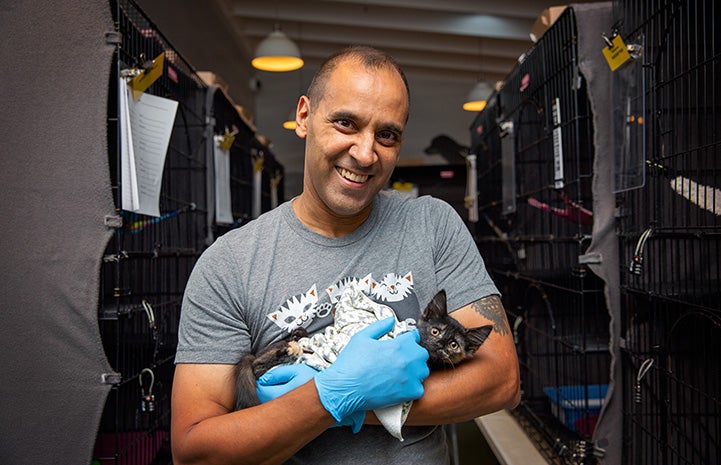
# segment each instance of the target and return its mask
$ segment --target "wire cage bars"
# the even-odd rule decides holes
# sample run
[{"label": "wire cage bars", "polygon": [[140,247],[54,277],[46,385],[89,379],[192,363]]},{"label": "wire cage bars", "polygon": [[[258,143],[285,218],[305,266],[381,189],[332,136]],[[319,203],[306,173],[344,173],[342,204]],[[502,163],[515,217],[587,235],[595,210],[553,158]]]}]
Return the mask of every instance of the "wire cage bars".
[{"label": "wire cage bars", "polygon": [[[259,211],[267,211],[271,206],[270,173],[282,173],[283,169],[269,150],[262,145],[224,93],[209,89],[143,12],[130,0],[111,1],[119,39],[109,90],[108,127],[110,175],[119,218],[115,233],[106,249],[101,269],[101,288],[98,312],[102,341],[107,357],[117,374],[103,412],[93,458],[96,464],[172,464],[169,440],[170,398],[181,301],[186,282],[198,257],[214,238],[250,219],[253,178],[253,153],[263,151],[265,163]],[[121,209],[121,144],[118,101],[118,77],[122,70],[142,67],[161,53],[166,57],[162,75],[144,92],[177,101],[178,105],[163,169],[159,203],[160,216],[146,216]],[[222,135],[227,127],[237,132],[230,159],[230,188],[233,224],[219,224],[213,215],[216,197],[212,183],[214,135]],[[276,180],[276,194],[283,196],[282,184]]]},{"label": "wire cage bars", "polygon": [[269,149],[261,143],[233,103],[221,89],[210,87],[209,92],[209,109],[214,134],[223,134],[227,132],[234,135],[234,141],[229,148],[230,161],[229,166],[230,174],[231,207],[233,222],[214,225],[214,236],[218,236],[253,219],[258,212],[254,210],[267,211],[275,207],[284,196],[283,184],[284,168]]},{"label": "wire cage bars", "polygon": [[117,373],[102,416],[93,457],[98,464],[126,464],[171,463],[169,443],[170,395],[181,298],[185,283],[206,240],[206,215],[208,198],[205,191],[206,161],[204,143],[205,86],[146,16],[131,2],[120,1],[111,4],[120,41],[109,88],[108,131],[111,178],[116,205],[120,207],[121,189],[120,133],[118,99],[118,77],[121,70],[141,67],[164,52],[166,62],[161,76],[145,92],[177,101],[178,106],[163,170],[159,205],[160,217],[153,217],[118,209],[122,222],[107,247],[102,264],[99,321],[102,340],[109,361]]},{"label": "wire cage bars", "polygon": [[481,212],[477,236],[478,245],[496,282],[500,286],[518,349],[522,382],[522,400],[519,410],[552,446],[550,460],[566,463],[590,463],[593,459],[589,447],[599,412],[605,397],[609,375],[608,328],[609,318],[602,290],[604,283],[578,262],[590,243],[593,221],[591,185],[593,173],[592,121],[585,83],[578,70],[576,21],[573,10],[569,8],[525,55],[471,127],[472,152],[478,155]]},{"label": "wire cage bars", "polygon": [[485,109],[476,116],[470,128],[471,134],[471,142],[470,153],[476,154],[477,175],[478,179],[485,181],[477,184],[478,191],[479,217],[475,227],[471,226],[471,231],[479,244],[485,260],[498,268],[511,270],[515,269],[516,254],[507,237],[505,219],[502,214],[503,204],[503,182],[502,145],[512,139],[507,137],[507,132],[501,124],[499,110],[498,95],[495,91],[489,98]]},{"label": "wire cage bars", "polygon": [[640,48],[640,56],[618,80],[632,76],[630,90],[617,105],[624,109],[614,123],[622,127],[635,126],[634,131],[615,131],[626,136],[615,144],[621,147],[644,147],[633,162],[623,159],[617,165],[617,178],[637,182],[620,184],[617,195],[622,280],[624,405],[624,462],[631,464],[668,464],[719,463],[719,427],[721,423],[721,370],[719,366],[719,344],[721,313],[721,291],[719,287],[721,223],[721,94],[716,83],[721,72],[721,39],[715,29],[721,18],[721,10],[716,2],[700,0],[658,1],[614,1],[615,27],[629,47]]}]

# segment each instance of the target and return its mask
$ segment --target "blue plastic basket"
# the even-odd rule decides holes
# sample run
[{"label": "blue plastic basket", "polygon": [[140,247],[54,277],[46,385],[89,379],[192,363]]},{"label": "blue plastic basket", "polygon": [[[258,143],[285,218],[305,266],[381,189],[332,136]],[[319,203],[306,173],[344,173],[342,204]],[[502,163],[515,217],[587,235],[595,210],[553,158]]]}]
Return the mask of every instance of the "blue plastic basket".
[{"label": "blue plastic basket", "polygon": [[542,389],[551,402],[551,411],[564,425],[572,431],[590,435],[592,434],[608,388],[608,384],[595,384],[591,385],[573,385],[554,387],[547,387]]}]

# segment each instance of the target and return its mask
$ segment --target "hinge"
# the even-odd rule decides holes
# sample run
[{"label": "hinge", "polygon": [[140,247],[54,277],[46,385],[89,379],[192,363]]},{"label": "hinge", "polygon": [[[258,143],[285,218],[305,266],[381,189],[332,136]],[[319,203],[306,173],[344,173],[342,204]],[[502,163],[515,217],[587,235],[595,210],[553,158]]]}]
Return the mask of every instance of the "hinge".
[{"label": "hinge", "polygon": [[102,384],[106,384],[117,385],[121,383],[122,379],[122,375],[119,373],[111,372],[113,373],[105,373],[101,374],[101,382]]},{"label": "hinge", "polygon": [[586,254],[578,256],[578,263],[582,265],[585,264],[602,264],[602,253],[589,253],[591,254]]},{"label": "hinge", "polygon": [[115,215],[106,215],[104,218],[104,225],[109,228],[121,228],[123,225],[123,219],[121,216]]},{"label": "hinge", "polygon": [[105,35],[105,40],[107,44],[118,45],[122,44],[122,36],[119,32],[115,31],[111,32],[106,32]]}]

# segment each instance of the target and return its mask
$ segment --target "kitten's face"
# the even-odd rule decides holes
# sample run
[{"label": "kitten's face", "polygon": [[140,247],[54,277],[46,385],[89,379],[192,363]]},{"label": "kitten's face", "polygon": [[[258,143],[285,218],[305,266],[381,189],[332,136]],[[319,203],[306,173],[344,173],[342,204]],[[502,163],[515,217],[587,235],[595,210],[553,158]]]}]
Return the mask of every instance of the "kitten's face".
[{"label": "kitten's face", "polygon": [[420,333],[421,345],[429,351],[428,365],[432,368],[452,367],[472,357],[475,352],[485,340],[492,329],[491,325],[468,329],[449,316],[447,312],[445,291],[441,290],[426,307],[418,324],[418,328]]}]

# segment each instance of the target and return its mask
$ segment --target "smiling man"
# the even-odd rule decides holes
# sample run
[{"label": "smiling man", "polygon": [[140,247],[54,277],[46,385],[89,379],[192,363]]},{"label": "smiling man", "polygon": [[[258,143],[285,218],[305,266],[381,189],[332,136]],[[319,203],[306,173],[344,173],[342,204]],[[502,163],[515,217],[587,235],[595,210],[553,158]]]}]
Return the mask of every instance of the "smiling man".
[{"label": "smiling man", "polygon": [[[370,47],[350,47],[327,59],[296,108],[297,134],[306,141],[304,187],[301,195],[218,239],[200,258],[189,280],[183,302],[172,402],[172,445],[175,464],[291,463],[302,464],[443,464],[449,461],[442,425],[467,420],[518,403],[518,366],[514,345],[497,290],[464,223],[447,203],[428,197],[410,200],[383,190],[397,162],[409,110],[409,90],[403,72],[389,55]],[[354,336],[329,368],[319,372],[301,363],[277,368],[260,378],[256,389],[263,404],[235,412],[234,366],[240,358],[286,336],[300,326],[315,335],[333,323],[333,312],[341,290],[353,282],[371,299],[392,308],[399,320],[418,319],[422,309],[440,289],[445,289],[452,316],[468,328],[492,323],[494,330],[470,361],[450,370],[428,373],[426,351],[419,345],[417,330],[386,341],[379,339],[392,328],[393,319],[377,322]],[[400,442],[379,425],[371,410],[414,399]]]},{"label": "smiling man", "polygon": [[298,104],[296,133],[306,140],[304,175],[304,191],[294,203],[294,210],[302,222],[311,229],[323,235],[338,237],[351,232],[368,218],[375,195],[386,186],[398,159],[404,128],[408,118],[409,94],[405,79],[399,70],[378,58],[368,58],[366,69],[332,64],[314,79],[307,96],[301,97]]}]

